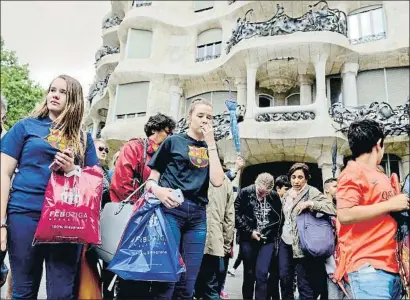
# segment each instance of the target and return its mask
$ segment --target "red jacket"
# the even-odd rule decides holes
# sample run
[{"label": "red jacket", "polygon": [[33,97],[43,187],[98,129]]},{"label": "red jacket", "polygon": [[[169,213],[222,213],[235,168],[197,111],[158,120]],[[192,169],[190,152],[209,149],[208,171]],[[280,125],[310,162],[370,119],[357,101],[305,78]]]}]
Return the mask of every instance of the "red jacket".
[{"label": "red jacket", "polygon": [[[120,152],[113,175],[110,188],[110,197],[112,202],[119,202],[126,199],[133,191],[139,187],[139,183],[135,179],[136,174],[141,174],[141,170],[144,157],[144,143],[143,139],[133,139],[125,143]],[[158,149],[158,145],[152,140],[148,138],[147,151],[145,165],[143,168],[143,172],[142,180],[144,181],[149,177],[151,170],[147,165],[155,151]],[[131,198],[134,202],[140,197],[139,193],[137,193]]]}]

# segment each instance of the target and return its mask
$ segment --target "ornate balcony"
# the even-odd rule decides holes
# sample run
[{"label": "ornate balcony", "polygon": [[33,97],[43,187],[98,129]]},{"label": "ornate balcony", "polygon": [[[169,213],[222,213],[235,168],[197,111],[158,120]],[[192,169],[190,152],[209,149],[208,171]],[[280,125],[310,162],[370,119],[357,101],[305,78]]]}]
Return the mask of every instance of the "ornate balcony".
[{"label": "ornate balcony", "polygon": [[103,45],[99,50],[98,49],[95,55],[95,65],[105,56],[107,55],[120,53],[120,48],[118,47],[112,47],[107,45]]},{"label": "ornate balcony", "polygon": [[90,107],[91,107],[94,97],[98,95],[101,96],[105,95],[104,94],[104,91],[107,86],[109,79],[111,74],[108,74],[104,79],[104,80],[99,81],[92,84],[89,90],[88,99]]},{"label": "ornate balcony", "polygon": [[285,35],[300,31],[300,32],[319,31],[327,31],[336,32],[341,34],[347,36],[347,19],[345,13],[337,9],[330,9],[326,1],[320,1],[314,5],[309,5],[309,11],[302,16],[297,18],[293,18],[284,13],[284,8],[277,4],[277,10],[274,16],[269,20],[261,22],[250,22],[248,18],[249,14],[253,11],[252,9],[248,10],[243,18],[238,18],[236,27],[232,32],[231,38],[227,41],[226,54],[230,52],[231,48],[244,39],[248,39],[257,36],[268,36]]},{"label": "ornate balcony", "polygon": [[311,111],[298,111],[294,112],[285,112],[271,113],[267,113],[261,114],[255,117],[256,122],[262,122],[283,121],[292,121],[309,120],[313,120],[317,117],[316,116],[315,112]]},{"label": "ornate balcony", "polygon": [[132,7],[134,8],[146,6],[150,6],[152,3],[152,1],[146,1],[138,0],[134,0],[132,3]]},{"label": "ornate balcony", "polygon": [[393,109],[388,103],[384,102],[378,103],[379,102],[374,102],[366,106],[351,108],[344,107],[342,103],[334,103],[328,112],[335,122],[339,124],[339,128],[335,128],[344,134],[347,134],[350,124],[354,121],[364,119],[369,119],[377,121],[383,124],[385,133],[386,135],[395,136],[406,134],[410,134],[410,103],[409,98],[404,105],[400,105]]},{"label": "ornate balcony", "polygon": [[113,16],[108,18],[103,22],[102,29],[106,29],[110,28],[114,26],[120,25],[122,21],[122,19],[117,16]]}]

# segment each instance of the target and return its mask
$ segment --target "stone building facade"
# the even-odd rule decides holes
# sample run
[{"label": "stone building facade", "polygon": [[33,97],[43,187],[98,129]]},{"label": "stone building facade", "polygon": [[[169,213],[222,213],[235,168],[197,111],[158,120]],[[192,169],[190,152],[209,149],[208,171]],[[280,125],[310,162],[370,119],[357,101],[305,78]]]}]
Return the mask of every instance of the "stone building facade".
[{"label": "stone building facade", "polygon": [[[189,105],[194,98],[202,97],[212,101],[215,113],[221,120],[227,115],[224,101],[232,96],[244,110],[244,117],[240,121],[241,152],[247,166],[239,180],[242,185],[250,184],[261,170],[277,175],[285,173],[291,163],[298,161],[309,163],[315,176],[314,185],[321,187],[323,180],[339,174],[350,155],[348,147],[345,128],[353,119],[365,117],[381,120],[389,130],[383,164],[387,173],[396,172],[402,179],[409,171],[409,1],[275,1],[112,1],[112,10],[103,18],[102,35],[102,47],[96,52],[96,77],[89,96],[89,107],[85,123],[94,136],[101,135],[116,150],[128,139],[144,135],[143,126],[149,116],[161,112],[171,115],[177,120],[184,118]],[[219,152],[228,166],[234,163],[236,157],[232,138],[226,133],[218,142]],[[225,78],[230,82],[230,87],[224,82]]]}]

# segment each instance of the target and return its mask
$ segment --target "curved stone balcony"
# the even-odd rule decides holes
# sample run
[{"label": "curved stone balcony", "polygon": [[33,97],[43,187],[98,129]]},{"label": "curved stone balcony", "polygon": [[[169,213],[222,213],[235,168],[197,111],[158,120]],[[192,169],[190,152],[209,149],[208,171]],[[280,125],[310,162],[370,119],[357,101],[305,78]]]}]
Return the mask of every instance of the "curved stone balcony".
[{"label": "curved stone balcony", "polygon": [[94,109],[93,108],[103,97],[107,96],[107,87],[109,79],[111,74],[108,74],[104,79],[93,83],[90,88],[89,91],[88,97],[87,97],[90,104],[90,111]]},{"label": "curved stone balcony", "polygon": [[95,66],[97,75],[97,79],[104,79],[106,75],[113,72],[116,66],[117,66],[120,59],[120,48],[118,47],[112,47],[107,45],[103,45],[96,53],[95,58],[96,59]]}]

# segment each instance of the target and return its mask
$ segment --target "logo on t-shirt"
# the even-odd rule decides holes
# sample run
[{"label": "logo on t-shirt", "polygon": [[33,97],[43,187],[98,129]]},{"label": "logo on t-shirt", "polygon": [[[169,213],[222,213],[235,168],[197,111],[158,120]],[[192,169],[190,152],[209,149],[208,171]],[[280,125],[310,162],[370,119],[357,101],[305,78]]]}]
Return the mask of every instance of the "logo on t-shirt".
[{"label": "logo on t-shirt", "polygon": [[189,156],[191,163],[195,166],[199,168],[203,168],[208,166],[209,162],[208,154],[207,153],[207,149],[204,147],[198,148],[194,146],[188,146],[189,148],[188,156]]},{"label": "logo on t-shirt", "polygon": [[56,129],[50,128],[50,134],[45,138],[48,143],[53,147],[61,151],[65,150],[67,146],[67,142],[66,138],[62,136],[62,132],[58,129]]}]

